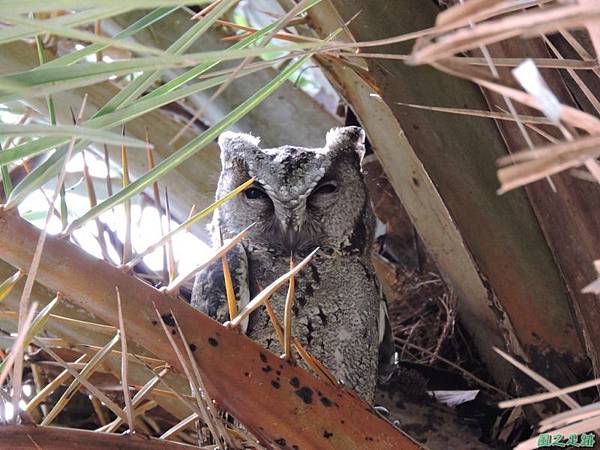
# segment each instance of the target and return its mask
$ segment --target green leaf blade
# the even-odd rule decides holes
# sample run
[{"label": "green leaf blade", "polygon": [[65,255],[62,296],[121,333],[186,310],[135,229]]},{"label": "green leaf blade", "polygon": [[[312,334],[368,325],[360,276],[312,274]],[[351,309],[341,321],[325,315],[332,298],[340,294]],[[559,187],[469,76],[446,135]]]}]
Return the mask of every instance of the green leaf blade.
[{"label": "green leaf blade", "polygon": [[311,55],[307,54],[281,72],[270,82],[217,123],[178,150],[172,155],[155,166],[155,168],[145,174],[120,191],[89,210],[80,218],[71,223],[68,231],[73,231],[85,223],[142,191],[166,173],[179,165],[204,147],[228,127],[240,119],[263,101],[287,80],[289,76],[307,60]]}]

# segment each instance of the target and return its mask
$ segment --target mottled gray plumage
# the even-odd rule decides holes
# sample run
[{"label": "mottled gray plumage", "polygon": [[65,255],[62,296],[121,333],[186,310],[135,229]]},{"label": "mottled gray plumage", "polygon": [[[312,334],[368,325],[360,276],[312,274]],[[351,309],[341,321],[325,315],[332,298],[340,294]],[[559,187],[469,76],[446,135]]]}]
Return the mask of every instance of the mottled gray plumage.
[{"label": "mottled gray plumage", "polygon": [[[360,161],[364,152],[364,133],[358,126],[330,130],[324,148],[306,148],[287,145],[272,149],[259,149],[259,139],[249,135],[226,132],[220,136],[222,168],[216,196],[221,197],[252,177],[258,180],[253,186],[220,207],[213,219],[214,235],[221,233],[224,239],[231,238],[252,223],[256,223],[249,235],[229,256],[237,298],[242,304],[288,270],[291,252],[298,261],[316,247],[321,248],[311,262],[296,278],[296,298],[294,307],[293,334],[344,383],[354,388],[365,399],[372,400],[377,374],[379,345],[383,338],[381,313],[382,299],[370,260],[370,252],[374,229],[374,218],[360,169]],[[221,263],[217,263],[198,274],[192,296],[192,305],[221,321],[227,320],[227,308]],[[283,353],[265,310],[261,308],[253,313],[243,328],[247,334],[273,352]],[[270,303],[282,321],[286,290],[282,289],[271,298]]]}]

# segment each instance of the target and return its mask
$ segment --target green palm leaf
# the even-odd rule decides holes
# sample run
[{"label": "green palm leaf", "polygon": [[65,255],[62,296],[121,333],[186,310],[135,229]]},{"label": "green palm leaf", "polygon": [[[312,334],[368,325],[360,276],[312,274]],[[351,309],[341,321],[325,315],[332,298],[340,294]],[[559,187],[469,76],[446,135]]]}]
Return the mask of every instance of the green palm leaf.
[{"label": "green palm leaf", "polygon": [[149,144],[141,140],[106,131],[87,128],[79,126],[65,125],[24,124],[6,124],[0,123],[0,135],[13,136],[40,136],[40,135],[65,137],[69,138],[74,137],[86,138],[93,142],[100,142],[118,145],[124,144],[130,147],[143,148],[147,148]]},{"label": "green palm leaf", "polygon": [[281,72],[270,82],[226,116],[206,131],[182,147],[169,157],[158,164],[151,170],[120,191],[88,211],[81,218],[74,221],[69,228],[70,232],[76,229],[89,220],[94,218],[134,195],[144,190],[163,175],[174,168],[199,151],[212,141],[224,130],[244,116],[263,101],[293,74],[295,70],[301,67],[311,55],[307,54]]}]

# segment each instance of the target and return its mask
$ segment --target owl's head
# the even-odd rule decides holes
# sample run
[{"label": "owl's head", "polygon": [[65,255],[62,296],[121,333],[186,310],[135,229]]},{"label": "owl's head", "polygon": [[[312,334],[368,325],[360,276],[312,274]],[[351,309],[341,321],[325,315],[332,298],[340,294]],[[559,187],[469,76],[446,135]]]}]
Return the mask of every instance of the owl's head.
[{"label": "owl's head", "polygon": [[363,252],[371,241],[372,215],[359,164],[364,154],[364,131],[357,127],[334,128],[326,134],[324,148],[306,148],[287,145],[266,150],[259,147],[259,138],[247,134],[226,132],[218,138],[221,150],[222,170],[216,197],[221,197],[252,177],[257,181],[249,188],[220,207],[217,217],[217,222],[225,238],[230,238],[252,223],[257,223],[246,241],[251,247],[288,255],[292,252],[302,255],[318,246],[325,250],[345,250]]}]

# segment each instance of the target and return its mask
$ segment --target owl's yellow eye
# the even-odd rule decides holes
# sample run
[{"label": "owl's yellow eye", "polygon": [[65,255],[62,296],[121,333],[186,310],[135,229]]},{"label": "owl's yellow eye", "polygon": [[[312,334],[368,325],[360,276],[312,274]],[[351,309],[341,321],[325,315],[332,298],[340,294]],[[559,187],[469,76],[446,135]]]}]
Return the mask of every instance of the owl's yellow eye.
[{"label": "owl's yellow eye", "polygon": [[246,198],[251,200],[258,199],[268,199],[268,195],[266,194],[264,190],[260,189],[261,188],[250,187],[244,191]]}]

